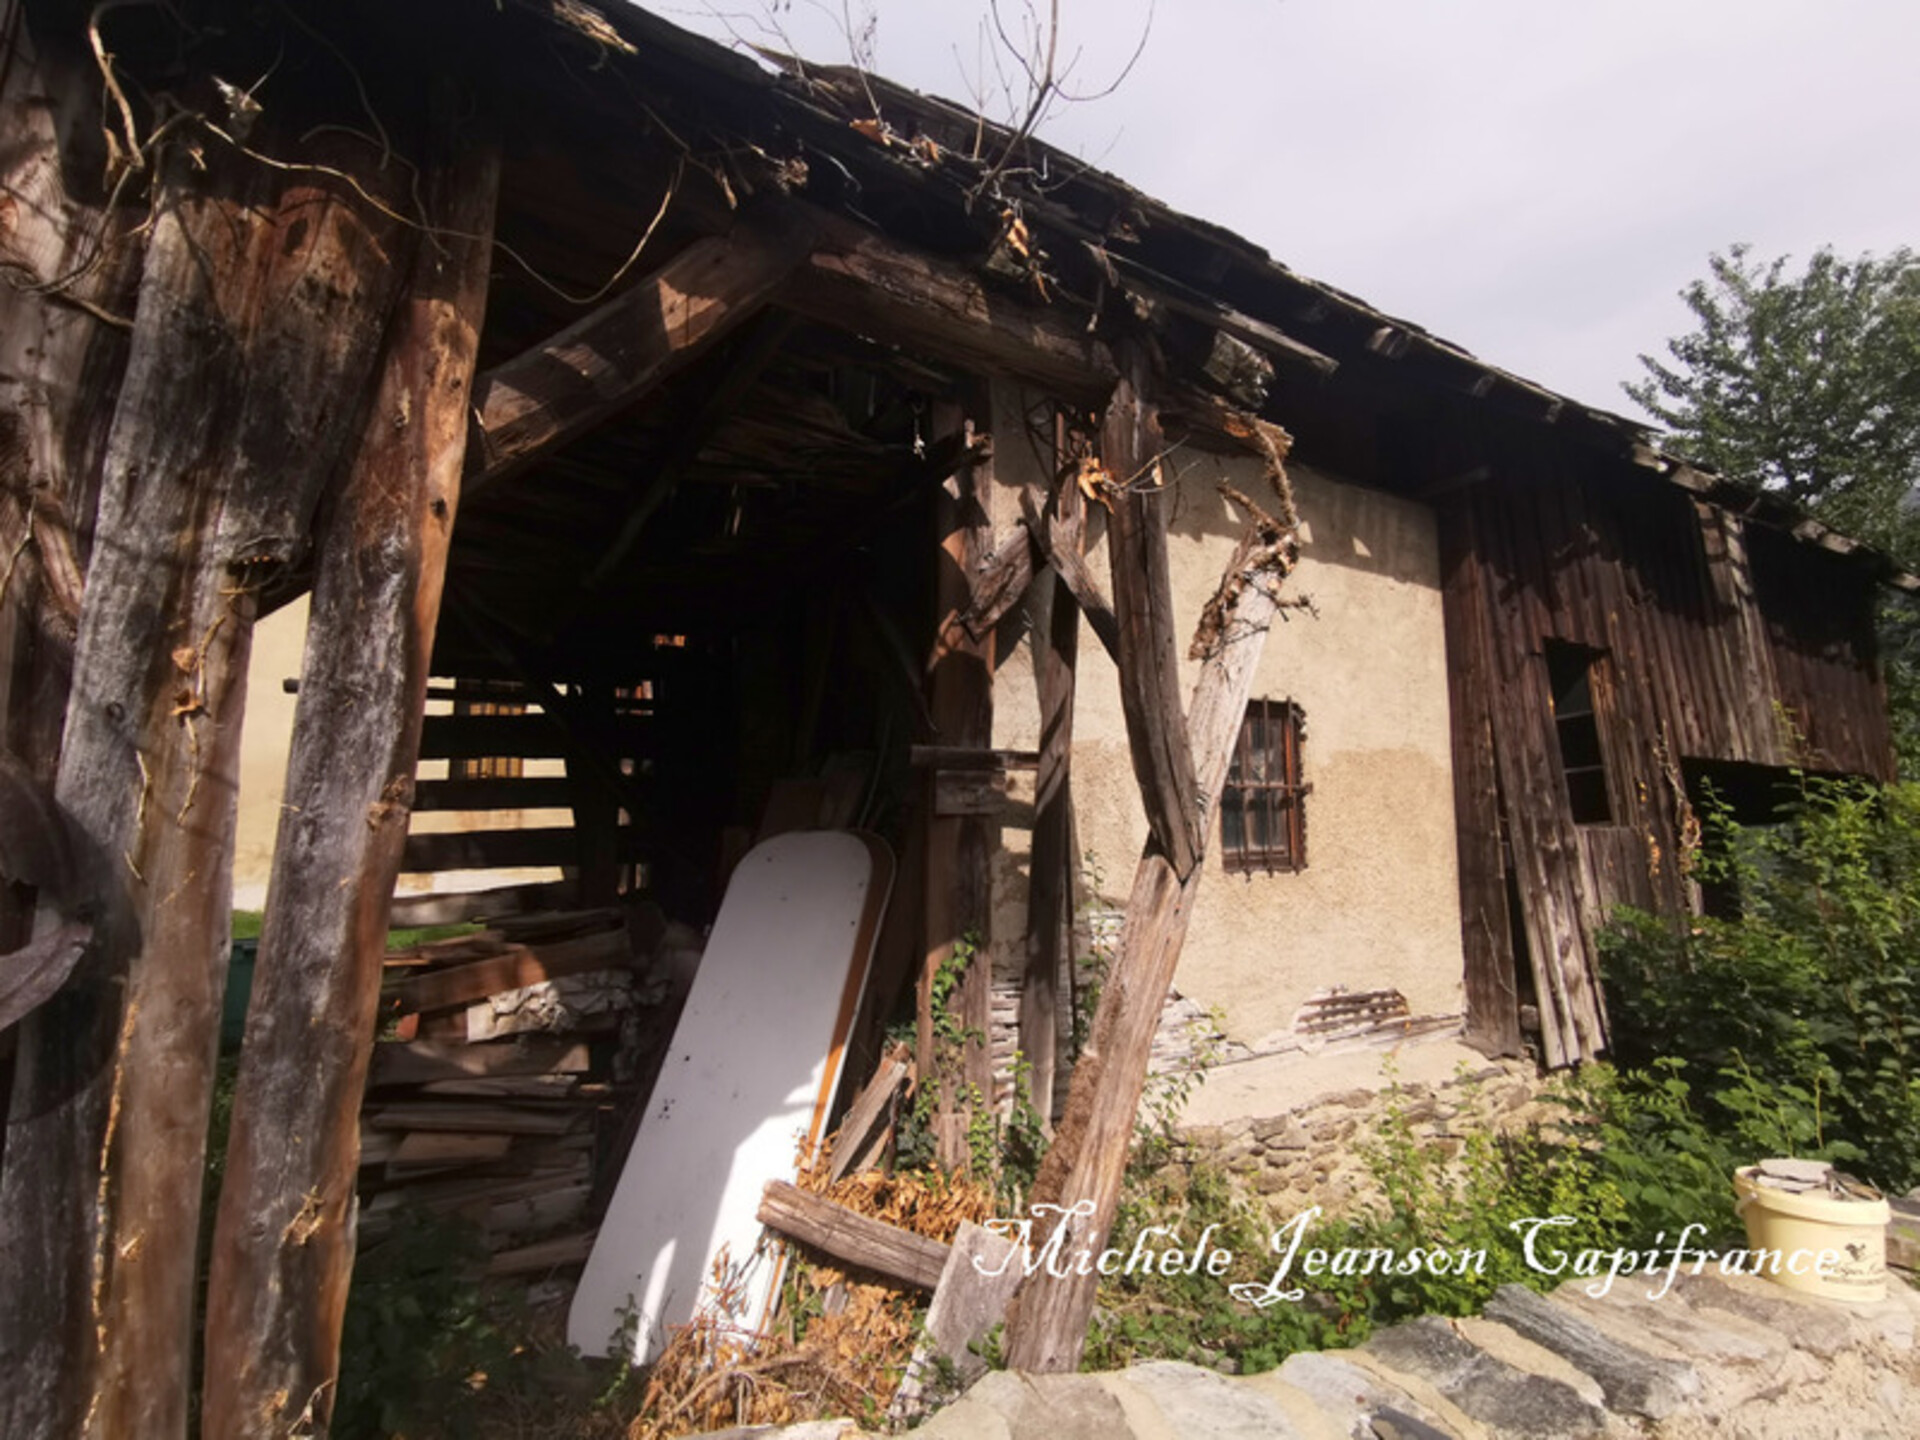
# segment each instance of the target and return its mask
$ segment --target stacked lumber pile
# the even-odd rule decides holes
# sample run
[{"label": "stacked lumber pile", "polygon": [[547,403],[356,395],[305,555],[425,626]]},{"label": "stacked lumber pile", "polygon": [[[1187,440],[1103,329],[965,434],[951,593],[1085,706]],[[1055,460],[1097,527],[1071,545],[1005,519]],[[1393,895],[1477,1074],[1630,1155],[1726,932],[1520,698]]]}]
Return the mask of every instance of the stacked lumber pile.
[{"label": "stacked lumber pile", "polygon": [[685,996],[652,944],[638,959],[625,912],[611,908],[505,917],[478,932],[389,954],[382,1030],[395,1036],[376,1043],[363,1107],[360,1230],[365,1241],[378,1241],[403,1211],[464,1217],[481,1226],[492,1254],[492,1275],[529,1274],[581,1262],[591,1249],[594,1186],[610,1165],[617,1170],[622,1127],[647,1079],[647,1056],[671,1031],[675,999]]}]

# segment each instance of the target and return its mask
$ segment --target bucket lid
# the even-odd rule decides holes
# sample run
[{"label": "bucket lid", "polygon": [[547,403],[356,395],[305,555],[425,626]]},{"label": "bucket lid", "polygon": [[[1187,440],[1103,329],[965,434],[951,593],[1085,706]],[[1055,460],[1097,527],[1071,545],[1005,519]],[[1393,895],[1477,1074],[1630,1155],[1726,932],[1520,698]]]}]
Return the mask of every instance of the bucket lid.
[{"label": "bucket lid", "polygon": [[1760,1188],[1792,1194],[1803,1194],[1844,1201],[1880,1202],[1885,1198],[1880,1191],[1854,1177],[1838,1171],[1827,1161],[1790,1158],[1769,1158],[1739,1172]]}]

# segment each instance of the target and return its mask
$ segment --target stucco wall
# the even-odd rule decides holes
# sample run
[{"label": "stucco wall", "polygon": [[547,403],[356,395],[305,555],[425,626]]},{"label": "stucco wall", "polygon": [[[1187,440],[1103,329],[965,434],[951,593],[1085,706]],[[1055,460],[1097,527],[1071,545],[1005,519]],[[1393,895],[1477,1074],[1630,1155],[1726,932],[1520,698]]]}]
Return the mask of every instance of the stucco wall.
[{"label": "stucco wall", "polygon": [[[1459,1012],[1462,974],[1445,654],[1436,530],[1430,510],[1296,466],[1291,471],[1309,542],[1288,592],[1312,597],[1317,614],[1289,611],[1269,637],[1253,690],[1255,698],[1293,699],[1304,709],[1308,866],[1300,873],[1228,875],[1220,863],[1217,824],[1176,984],[1185,995],[1222,1012],[1228,1038],[1261,1052],[1291,1035],[1293,1015],[1307,996],[1327,986],[1401,989],[1417,1015]],[[1077,684],[1073,781],[1080,849],[1091,856],[1103,882],[1095,903],[1122,904],[1145,833],[1113,667],[1095,638],[1083,628]],[[1267,492],[1258,462],[1181,453],[1169,545],[1176,614],[1183,645],[1216,584],[1241,528],[1215,487],[1223,479],[1252,496]],[[996,743],[1034,746],[1029,655],[1024,645],[1003,657],[996,693]],[[1018,934],[1025,836],[1010,825],[1001,864],[995,948],[1009,965],[1007,939]],[[1107,571],[1103,544],[1091,557],[1096,575]],[[1182,659],[1188,688],[1199,667]]]},{"label": "stucco wall", "polygon": [[309,605],[303,595],[258,623],[254,631],[247,683],[245,722],[242,736],[234,878],[234,902],[237,908],[260,909],[264,903],[283,795],[289,743],[297,697],[285,691],[284,680],[300,676]]}]

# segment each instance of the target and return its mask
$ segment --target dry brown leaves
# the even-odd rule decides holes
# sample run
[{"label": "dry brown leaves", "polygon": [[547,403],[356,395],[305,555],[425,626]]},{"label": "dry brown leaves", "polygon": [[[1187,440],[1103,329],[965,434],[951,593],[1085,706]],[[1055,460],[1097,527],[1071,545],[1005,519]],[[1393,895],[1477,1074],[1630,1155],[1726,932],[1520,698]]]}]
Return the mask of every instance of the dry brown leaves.
[{"label": "dry brown leaves", "polygon": [[[829,1263],[812,1263],[796,1248],[774,1333],[753,1346],[709,1320],[697,1321],[676,1334],[654,1367],[639,1414],[628,1429],[629,1440],[659,1440],[732,1426],[787,1423],[836,1416],[876,1418],[885,1412],[911,1357],[918,1334],[919,1295]],[[936,1174],[864,1172],[827,1184],[829,1141],[799,1167],[798,1184],[860,1213],[933,1239],[951,1243],[962,1221],[982,1222],[995,1212],[991,1190],[967,1179]]]}]

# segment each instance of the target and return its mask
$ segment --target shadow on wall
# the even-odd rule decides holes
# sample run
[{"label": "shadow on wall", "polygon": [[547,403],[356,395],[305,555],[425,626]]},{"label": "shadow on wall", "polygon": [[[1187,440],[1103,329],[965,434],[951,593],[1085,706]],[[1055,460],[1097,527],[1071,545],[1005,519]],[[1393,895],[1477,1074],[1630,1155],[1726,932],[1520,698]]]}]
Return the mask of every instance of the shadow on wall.
[{"label": "shadow on wall", "polygon": [[[1299,463],[1288,466],[1307,539],[1302,558],[1385,577],[1398,583],[1438,588],[1440,577],[1430,515],[1425,506],[1377,491],[1361,489]],[[1276,499],[1258,460],[1195,455],[1183,458],[1177,451],[1170,463],[1177,473],[1172,499],[1171,533],[1175,538],[1199,542],[1218,537],[1235,543],[1245,531],[1247,517],[1218,490],[1223,481],[1270,510]]]}]

